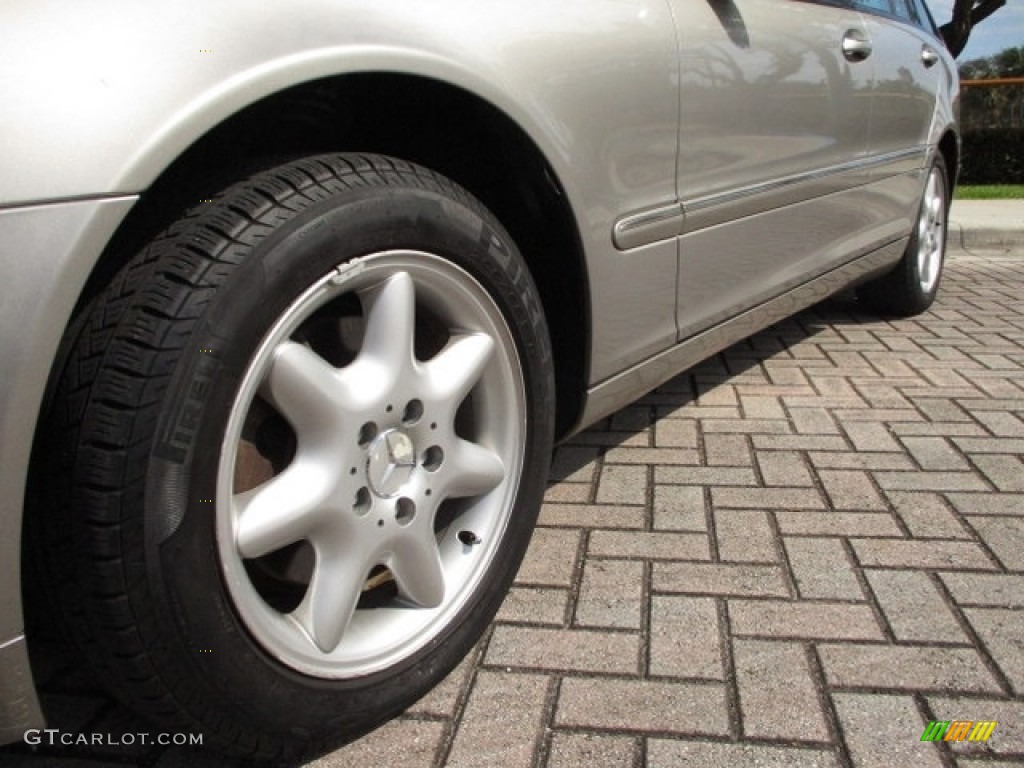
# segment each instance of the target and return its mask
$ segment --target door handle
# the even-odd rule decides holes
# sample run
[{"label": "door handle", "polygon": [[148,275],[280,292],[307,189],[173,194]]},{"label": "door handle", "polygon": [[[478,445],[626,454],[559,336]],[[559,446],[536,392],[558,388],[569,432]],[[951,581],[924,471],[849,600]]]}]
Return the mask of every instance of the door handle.
[{"label": "door handle", "polygon": [[854,62],[858,62],[866,60],[872,53],[873,47],[867,35],[864,31],[857,29],[850,29],[845,34],[842,41],[842,51],[845,58],[849,61]]},{"label": "door handle", "polygon": [[921,52],[921,60],[926,68],[930,68],[938,62],[940,58],[938,53],[928,45],[923,45]]}]

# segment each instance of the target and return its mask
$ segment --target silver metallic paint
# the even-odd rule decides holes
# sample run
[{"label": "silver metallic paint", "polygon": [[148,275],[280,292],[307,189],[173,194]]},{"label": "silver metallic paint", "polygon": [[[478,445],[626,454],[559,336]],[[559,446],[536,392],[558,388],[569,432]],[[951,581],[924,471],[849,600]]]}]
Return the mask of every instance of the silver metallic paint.
[{"label": "silver metallic paint", "polygon": [[[0,306],[0,359],[4,369],[0,381],[0,511],[0,646],[23,635],[21,588],[21,540],[23,499],[36,422],[53,358],[70,315],[95,258],[135,200],[127,196],[103,201],[83,201],[0,210],[0,272],[4,275],[3,300]],[[30,679],[25,654],[12,650],[0,655],[0,680],[12,682],[0,688],[4,692],[17,690],[13,682]],[[24,694],[27,712],[38,714],[38,705],[29,689]],[[0,730],[8,726],[7,720],[0,716]],[[17,668],[24,661],[25,669]]]}]

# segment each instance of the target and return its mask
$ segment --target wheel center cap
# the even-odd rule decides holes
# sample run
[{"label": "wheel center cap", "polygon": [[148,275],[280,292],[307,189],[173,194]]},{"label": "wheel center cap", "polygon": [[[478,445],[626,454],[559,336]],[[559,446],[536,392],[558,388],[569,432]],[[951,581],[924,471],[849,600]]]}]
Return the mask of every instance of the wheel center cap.
[{"label": "wheel center cap", "polygon": [[390,430],[380,434],[370,445],[367,460],[367,477],[372,490],[379,497],[387,498],[395,496],[410,478],[416,466],[416,456],[413,441],[401,430]]}]

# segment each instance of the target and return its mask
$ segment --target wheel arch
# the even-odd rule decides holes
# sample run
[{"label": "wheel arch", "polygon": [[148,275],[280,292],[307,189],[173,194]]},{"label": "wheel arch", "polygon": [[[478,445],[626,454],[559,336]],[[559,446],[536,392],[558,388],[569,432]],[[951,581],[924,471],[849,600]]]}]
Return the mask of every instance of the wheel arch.
[{"label": "wheel arch", "polygon": [[952,199],[953,193],[959,180],[960,168],[960,142],[958,137],[952,129],[948,129],[939,141],[938,150],[942,155],[948,170],[948,180],[950,199]]},{"label": "wheel arch", "polygon": [[[458,85],[422,75],[380,71],[351,73],[315,79],[273,92],[213,124],[158,170],[96,261],[74,310],[76,315],[136,250],[207,194],[259,170],[302,155],[333,151],[385,153],[426,166],[447,176],[477,196],[507,228],[520,249],[539,288],[550,328],[555,357],[558,404],[557,433],[564,436],[578,420],[582,408],[589,361],[589,296],[587,270],[577,222],[565,187],[537,141],[510,115],[485,98]],[[151,164],[149,158],[135,165],[136,170]],[[167,151],[163,146],[152,148],[154,154]]]}]

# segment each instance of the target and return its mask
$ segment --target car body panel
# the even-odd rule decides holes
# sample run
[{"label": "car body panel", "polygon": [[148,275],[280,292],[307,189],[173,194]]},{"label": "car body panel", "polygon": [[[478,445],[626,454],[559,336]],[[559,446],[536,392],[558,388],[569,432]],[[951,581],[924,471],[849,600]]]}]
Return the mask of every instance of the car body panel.
[{"label": "car body panel", "polygon": [[[0,380],[0,458],[0,527],[5,532],[0,538],[0,650],[0,689],[22,702],[14,709],[0,708],[0,732],[11,726],[5,718],[12,716],[18,721],[38,715],[38,706],[27,692],[17,693],[19,683],[30,676],[18,667],[27,661],[23,646],[21,563],[22,510],[31,449],[47,379],[70,312],[90,272],[93,258],[110,238],[136,198],[126,197],[100,201],[80,201],[0,210],[0,269],[5,276],[4,299],[0,306],[0,355],[5,371]],[[34,258],[33,254],[46,254],[46,258]]]},{"label": "car body panel", "polygon": [[[25,12],[24,26],[0,50],[0,87],[6,106],[0,129],[6,140],[0,151],[0,165],[16,170],[0,178],[0,205],[142,191],[192,142],[238,110],[290,85],[344,73],[383,72],[408,74],[448,83],[480,97],[510,117],[532,139],[553,169],[574,211],[591,270],[594,325],[592,378],[599,379],[670,344],[675,339],[674,292],[662,275],[676,267],[672,248],[656,248],[623,260],[608,236],[617,218],[675,197],[677,94],[676,39],[671,15],[663,0],[569,0],[555,6],[536,0],[515,5],[454,0],[433,3],[307,0],[254,13],[242,0],[211,4],[196,1],[145,5],[122,0],[97,7],[87,3],[61,6],[61,23],[49,29],[45,14]],[[66,141],[69,116],[74,115],[75,142]],[[579,24],[590,16],[600,24]],[[622,314],[623,302],[635,309]]]},{"label": "car body panel", "polygon": [[886,215],[873,214],[872,193],[863,188],[869,174],[867,163],[872,77],[871,60],[848,62],[841,52],[844,35],[864,32],[862,15],[849,9],[816,3],[769,0],[736,0],[725,3],[676,2],[680,16],[681,90],[679,184],[686,233],[680,242],[678,321],[681,340],[821,273],[882,243],[871,231]]}]

